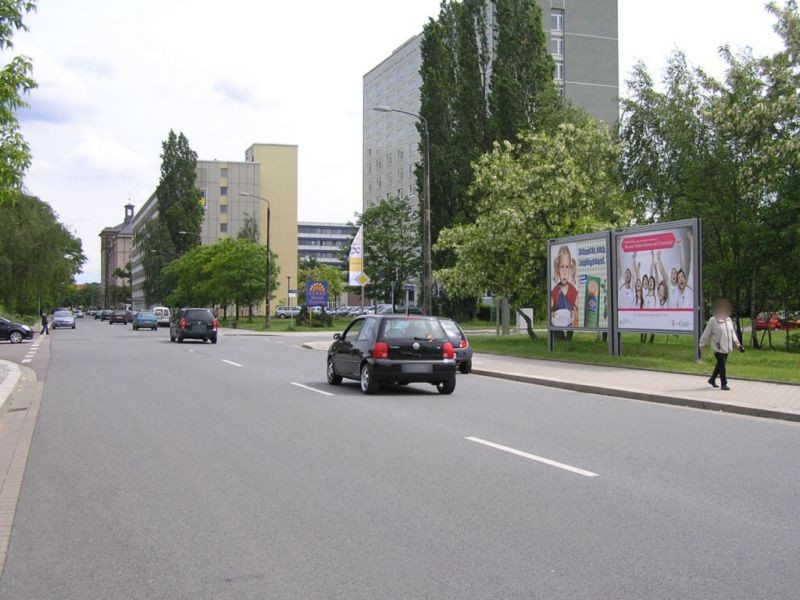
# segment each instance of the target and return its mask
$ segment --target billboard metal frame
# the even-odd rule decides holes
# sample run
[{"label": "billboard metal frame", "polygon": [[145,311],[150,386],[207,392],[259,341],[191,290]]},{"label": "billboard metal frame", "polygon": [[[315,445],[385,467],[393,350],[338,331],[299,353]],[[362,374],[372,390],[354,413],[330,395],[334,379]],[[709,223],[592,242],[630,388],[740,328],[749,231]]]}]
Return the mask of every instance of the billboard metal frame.
[{"label": "billboard metal frame", "polygon": [[[612,243],[612,258],[616,265],[617,241],[621,237],[639,233],[657,232],[663,230],[683,228],[689,227],[692,231],[694,243],[693,255],[695,263],[691,265],[691,280],[695,294],[694,326],[692,331],[679,331],[663,329],[624,329],[624,333],[636,333],[693,336],[695,343],[695,358],[700,361],[699,339],[702,331],[703,323],[702,256],[702,235],[699,218],[660,223],[611,231]],[[614,302],[613,327],[615,332],[616,342],[615,355],[622,355],[621,335],[623,331],[619,329],[617,305],[618,276],[615,269],[613,275],[614,291]]]},{"label": "billboard metal frame", "polygon": [[556,332],[584,332],[607,333],[609,354],[614,355],[616,348],[614,330],[616,323],[616,294],[611,292],[615,284],[613,236],[611,231],[596,232],[548,240],[547,264],[548,282],[548,289],[551,282],[552,250],[559,245],[591,240],[606,241],[606,300],[608,308],[608,318],[606,327],[557,327],[552,324],[549,307],[550,303],[549,294],[547,303],[548,325],[548,351],[552,352],[554,348],[555,336]]}]

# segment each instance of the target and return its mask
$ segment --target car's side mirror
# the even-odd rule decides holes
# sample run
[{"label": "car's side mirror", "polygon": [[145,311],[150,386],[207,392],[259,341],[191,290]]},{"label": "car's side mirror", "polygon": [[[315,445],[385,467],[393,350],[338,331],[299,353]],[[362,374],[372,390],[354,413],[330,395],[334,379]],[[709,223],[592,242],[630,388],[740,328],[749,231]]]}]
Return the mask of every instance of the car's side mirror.
[{"label": "car's side mirror", "polygon": [[337,332],[337,333],[334,334],[333,337],[334,340],[339,340],[341,338],[341,334]]}]

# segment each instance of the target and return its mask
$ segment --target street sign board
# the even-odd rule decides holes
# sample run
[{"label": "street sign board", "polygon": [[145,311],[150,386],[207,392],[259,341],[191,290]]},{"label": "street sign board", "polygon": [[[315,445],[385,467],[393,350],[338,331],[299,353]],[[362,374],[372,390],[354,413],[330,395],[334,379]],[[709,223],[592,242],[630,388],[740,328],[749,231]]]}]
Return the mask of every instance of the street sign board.
[{"label": "street sign board", "polygon": [[356,275],[355,281],[361,286],[365,286],[369,284],[371,280],[370,279],[366,274],[362,272],[357,277]]},{"label": "street sign board", "polygon": [[305,297],[306,306],[311,307],[327,307],[328,303],[328,285],[327,281],[314,281],[310,280],[306,282]]},{"label": "street sign board", "polygon": [[403,290],[406,291],[414,291],[415,289],[415,285],[413,284],[404,284],[403,286]]}]

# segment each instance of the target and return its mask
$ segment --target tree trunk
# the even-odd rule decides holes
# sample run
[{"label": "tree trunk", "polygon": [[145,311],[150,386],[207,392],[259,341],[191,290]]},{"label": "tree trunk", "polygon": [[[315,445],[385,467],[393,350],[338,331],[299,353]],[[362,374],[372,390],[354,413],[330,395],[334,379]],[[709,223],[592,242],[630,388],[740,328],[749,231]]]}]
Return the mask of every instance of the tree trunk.
[{"label": "tree trunk", "polygon": [[517,312],[523,319],[526,323],[526,327],[527,333],[529,337],[532,341],[536,341],[538,339],[536,334],[533,328],[533,323],[531,319],[520,309],[518,309]]}]

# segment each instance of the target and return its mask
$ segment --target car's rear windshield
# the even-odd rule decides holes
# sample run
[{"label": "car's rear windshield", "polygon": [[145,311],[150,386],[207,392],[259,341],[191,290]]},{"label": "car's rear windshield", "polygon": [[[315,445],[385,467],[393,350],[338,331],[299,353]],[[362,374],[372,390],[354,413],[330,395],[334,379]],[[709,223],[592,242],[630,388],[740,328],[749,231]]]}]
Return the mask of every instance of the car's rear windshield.
[{"label": "car's rear windshield", "polygon": [[415,319],[393,318],[391,319],[385,319],[382,335],[382,339],[386,340],[401,339],[430,340],[438,340],[445,339],[446,335],[438,321],[429,319]]},{"label": "car's rear windshield", "polygon": [[444,320],[440,322],[442,326],[449,337],[455,339],[461,339],[462,335],[461,331],[456,323],[448,320]]},{"label": "car's rear windshield", "polygon": [[142,317],[153,317],[155,316],[153,312],[151,311],[139,311],[137,314]]},{"label": "car's rear windshield", "polygon": [[74,315],[69,311],[58,311],[54,313],[55,318],[56,317],[71,317]]},{"label": "car's rear windshield", "polygon": [[185,312],[184,318],[189,319],[201,319],[212,320],[213,316],[210,310],[204,309],[192,309]]}]

